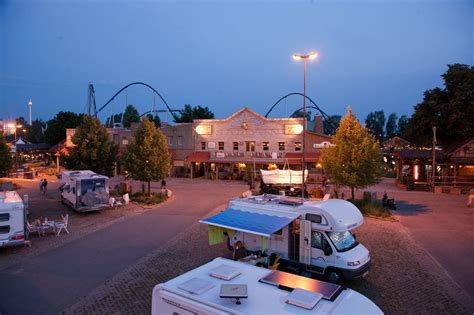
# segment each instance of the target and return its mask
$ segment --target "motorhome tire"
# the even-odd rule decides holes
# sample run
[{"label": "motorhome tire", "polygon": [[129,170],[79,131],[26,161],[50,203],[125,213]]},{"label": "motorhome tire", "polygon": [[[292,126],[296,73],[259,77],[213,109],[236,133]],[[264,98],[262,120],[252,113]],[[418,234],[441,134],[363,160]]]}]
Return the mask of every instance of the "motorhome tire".
[{"label": "motorhome tire", "polygon": [[339,270],[335,269],[330,269],[326,271],[326,278],[329,282],[339,284],[341,284],[343,280],[343,276],[341,272]]}]

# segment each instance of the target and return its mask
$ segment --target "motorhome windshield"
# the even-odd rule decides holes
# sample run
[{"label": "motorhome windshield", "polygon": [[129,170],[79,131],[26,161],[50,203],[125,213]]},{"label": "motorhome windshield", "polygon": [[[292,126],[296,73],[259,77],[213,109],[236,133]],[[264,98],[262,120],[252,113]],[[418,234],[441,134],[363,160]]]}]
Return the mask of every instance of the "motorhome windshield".
[{"label": "motorhome windshield", "polygon": [[81,183],[81,192],[83,195],[89,191],[93,191],[104,190],[105,188],[105,179],[103,178],[99,178],[101,179],[92,179],[82,180]]},{"label": "motorhome windshield", "polygon": [[349,231],[345,231],[347,232],[327,232],[327,234],[331,240],[337,251],[342,252],[347,251],[353,248],[358,245],[358,243],[351,232]]}]

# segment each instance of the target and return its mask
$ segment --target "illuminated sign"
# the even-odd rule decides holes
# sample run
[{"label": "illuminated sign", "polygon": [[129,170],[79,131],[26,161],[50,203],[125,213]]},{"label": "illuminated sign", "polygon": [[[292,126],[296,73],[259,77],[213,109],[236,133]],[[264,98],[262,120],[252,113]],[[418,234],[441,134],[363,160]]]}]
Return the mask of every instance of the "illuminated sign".
[{"label": "illuminated sign", "polygon": [[285,126],[284,133],[288,135],[296,135],[301,134],[303,130],[303,126],[299,124],[286,124]]},{"label": "illuminated sign", "polygon": [[198,125],[196,128],[196,133],[200,135],[211,135],[212,133],[212,125]]}]

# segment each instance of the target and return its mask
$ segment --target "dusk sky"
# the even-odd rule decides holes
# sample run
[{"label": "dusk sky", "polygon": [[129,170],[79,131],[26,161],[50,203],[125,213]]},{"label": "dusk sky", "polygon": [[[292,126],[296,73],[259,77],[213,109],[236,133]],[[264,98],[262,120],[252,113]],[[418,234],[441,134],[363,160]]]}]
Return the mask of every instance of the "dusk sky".
[{"label": "dusk sky", "polygon": [[[421,101],[425,90],[443,85],[440,75],[448,69],[445,65],[455,63],[474,64],[474,1],[451,0],[447,1],[352,1],[319,0],[307,1],[48,1],[0,0],[0,118],[28,116],[27,104],[30,97],[33,102],[33,118],[49,119],[61,110],[84,112],[87,98],[87,86],[90,81],[95,87],[98,108],[123,86],[134,81],[144,81],[160,92],[172,108],[183,108],[185,104],[208,106],[221,119],[246,106],[263,115],[280,97],[292,92],[303,92],[303,63],[291,60],[292,53],[316,51],[320,54],[316,61],[308,63],[307,94],[328,114],[344,114],[349,103],[360,120],[364,120],[368,113],[376,110],[411,115],[415,105]],[[136,85],[127,91],[128,102],[134,104],[141,114],[151,109],[153,98],[152,91]],[[286,117],[302,105],[302,98],[292,97],[281,103],[270,117]],[[102,120],[113,111],[120,112],[125,109],[125,93],[99,114]],[[157,108],[164,109],[163,103],[156,98]],[[162,113],[161,118],[170,122],[169,115]]]}]

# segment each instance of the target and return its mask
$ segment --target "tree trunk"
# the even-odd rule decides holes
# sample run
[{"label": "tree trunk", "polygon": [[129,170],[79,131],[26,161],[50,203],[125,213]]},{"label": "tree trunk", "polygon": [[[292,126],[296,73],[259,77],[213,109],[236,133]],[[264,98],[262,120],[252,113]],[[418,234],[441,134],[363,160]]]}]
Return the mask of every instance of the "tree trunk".
[{"label": "tree trunk", "polygon": [[151,195],[150,190],[150,181],[148,181],[148,195],[150,196]]},{"label": "tree trunk", "polygon": [[351,193],[353,202],[355,200],[354,193],[354,187],[351,187]]}]

